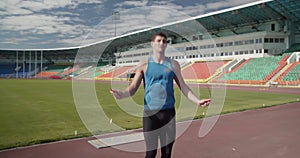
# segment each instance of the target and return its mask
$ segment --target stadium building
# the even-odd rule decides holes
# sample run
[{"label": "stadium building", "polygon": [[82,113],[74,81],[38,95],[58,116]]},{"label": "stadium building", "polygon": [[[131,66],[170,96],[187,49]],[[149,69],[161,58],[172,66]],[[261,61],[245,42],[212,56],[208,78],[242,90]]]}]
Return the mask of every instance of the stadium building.
[{"label": "stadium building", "polygon": [[126,79],[133,76],[135,67],[139,61],[148,57],[151,53],[150,40],[153,33],[160,31],[166,32],[168,39],[168,48],[166,52],[167,56],[180,62],[182,69],[182,73],[186,81],[200,83],[214,83],[225,82],[231,84],[278,85],[286,85],[299,86],[300,82],[300,2],[295,0],[265,0],[202,15],[179,21],[129,33],[110,39],[89,45],[71,48],[54,49],[8,50],[0,50],[0,74],[2,78],[40,78],[69,79],[73,77],[85,79],[110,80],[113,79]]}]

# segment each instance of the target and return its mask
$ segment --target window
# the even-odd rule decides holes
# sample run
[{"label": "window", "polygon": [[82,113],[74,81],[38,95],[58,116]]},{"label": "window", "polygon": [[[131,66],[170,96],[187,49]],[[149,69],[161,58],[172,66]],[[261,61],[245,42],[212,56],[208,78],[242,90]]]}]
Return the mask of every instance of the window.
[{"label": "window", "polygon": [[184,51],[186,49],[183,47],[174,48],[178,51]]},{"label": "window", "polygon": [[246,45],[250,43],[249,40],[246,40],[245,43]]},{"label": "window", "polygon": [[199,40],[203,40],[203,35],[199,35],[198,38]]},{"label": "window", "polygon": [[207,48],[214,48],[214,45],[212,44],[208,45],[207,44]]},{"label": "window", "polygon": [[269,41],[268,37],[267,39],[266,37],[264,40],[264,43],[268,43]]},{"label": "window", "polygon": [[239,45],[243,45],[244,43],[244,41],[235,41],[235,45],[238,46]]},{"label": "window", "polygon": [[223,43],[217,43],[216,46],[219,47],[223,47]]},{"label": "window", "polygon": [[284,38],[280,38],[280,43],[284,43]]},{"label": "window", "polygon": [[256,43],[262,43],[262,38],[258,38],[257,40],[256,38]]},{"label": "window", "polygon": [[224,43],[225,48],[227,46],[233,46],[233,42],[228,42]]},{"label": "window", "polygon": [[271,24],[271,31],[275,31],[275,24]]},{"label": "window", "polygon": [[262,49],[259,49],[258,52],[261,53],[262,53]]},{"label": "window", "polygon": [[193,41],[199,40],[198,39],[198,37],[196,36],[194,36],[192,37]]}]

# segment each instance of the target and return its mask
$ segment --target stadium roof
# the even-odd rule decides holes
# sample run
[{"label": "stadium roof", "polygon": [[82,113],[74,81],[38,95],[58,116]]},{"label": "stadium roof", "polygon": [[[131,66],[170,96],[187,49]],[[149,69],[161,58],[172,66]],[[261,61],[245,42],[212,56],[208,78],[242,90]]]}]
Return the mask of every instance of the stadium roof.
[{"label": "stadium roof", "polygon": [[[218,30],[228,29],[232,31],[233,33],[238,34],[237,28],[244,26],[252,26],[253,32],[260,31],[255,27],[263,23],[271,21],[276,21],[280,24],[285,25],[285,20],[289,20],[295,24],[295,34],[300,34],[300,0],[263,0],[244,5],[223,10],[202,15],[179,21],[137,31],[133,32],[95,43],[90,44],[85,46],[65,48],[51,49],[42,49],[45,50],[66,50],[82,48],[88,47],[90,46],[101,45],[101,43],[109,43],[109,48],[106,50],[111,50],[115,51],[115,47],[129,47],[141,43],[145,43],[150,41],[152,34],[159,31],[164,28],[175,28],[179,25],[186,29],[182,29],[180,33],[182,34],[189,35],[195,34],[195,32],[199,32],[198,28],[188,27],[183,25],[192,21],[196,21],[200,23],[210,34],[217,35]],[[167,35],[176,37],[181,36],[176,33],[164,29]]]},{"label": "stadium roof", "polygon": [[[229,29],[234,33],[239,35],[238,28],[244,26],[252,26],[253,32],[258,31],[257,26],[263,23],[271,21],[276,21],[280,24],[285,25],[285,21],[288,20],[295,24],[295,34],[300,34],[300,0],[263,0],[244,5],[223,10],[202,15],[194,17],[180,21],[138,31],[128,34],[116,37],[111,44],[111,47],[115,47],[130,46],[135,45],[138,43],[144,43],[149,41],[154,32],[158,32],[162,28],[175,28],[179,25],[186,29],[180,31],[181,34],[192,35],[196,33],[194,32],[199,32],[199,28],[195,28],[187,26],[181,26],[192,21],[196,21],[200,23],[210,34],[215,35],[220,30]],[[168,36],[179,36],[179,35],[171,31],[164,30]]]},{"label": "stadium roof", "polygon": [[238,27],[247,25],[247,26],[251,25],[255,27],[255,26],[265,22],[272,21],[279,21],[277,22],[282,23],[287,19],[294,22],[296,24],[298,24],[297,28],[299,32],[300,12],[300,1],[294,0],[276,0],[272,1],[259,1],[258,3],[254,3],[247,5],[230,9],[228,11],[218,14],[216,14],[197,19],[201,24],[205,26],[207,29],[212,31],[222,29],[230,29]]}]

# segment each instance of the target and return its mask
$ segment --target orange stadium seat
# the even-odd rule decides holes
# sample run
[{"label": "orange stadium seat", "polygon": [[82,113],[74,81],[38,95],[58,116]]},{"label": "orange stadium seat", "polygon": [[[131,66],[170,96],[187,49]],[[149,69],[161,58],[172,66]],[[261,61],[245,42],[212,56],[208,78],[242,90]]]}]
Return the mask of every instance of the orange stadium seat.
[{"label": "orange stadium seat", "polygon": [[[126,78],[126,74],[123,73],[126,73],[128,69],[129,71],[129,69],[133,67],[131,66],[124,66],[119,68],[118,68],[114,70],[104,74],[102,74],[96,77],[97,78],[99,79],[104,78],[112,78],[119,77]],[[121,74],[124,74],[124,77],[123,75]]]},{"label": "orange stadium seat", "polygon": [[214,61],[212,62],[196,62],[187,67],[182,70],[182,74],[184,79],[207,79],[213,75],[217,70],[219,68],[225,64],[226,64],[226,61]]}]

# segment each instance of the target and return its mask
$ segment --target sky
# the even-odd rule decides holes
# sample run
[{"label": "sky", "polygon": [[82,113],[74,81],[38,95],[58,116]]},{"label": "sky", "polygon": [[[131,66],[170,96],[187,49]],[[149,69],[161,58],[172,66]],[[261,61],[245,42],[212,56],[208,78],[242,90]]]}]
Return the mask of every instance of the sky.
[{"label": "sky", "polygon": [[[133,1],[111,0],[2,0],[0,3],[0,49],[56,49],[70,47],[76,47],[86,45],[118,36],[146,28],[158,26],[169,23],[233,7],[257,1],[258,0],[165,0],[149,0]],[[113,14],[115,11],[119,15],[114,18]]]}]

